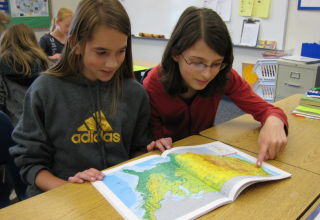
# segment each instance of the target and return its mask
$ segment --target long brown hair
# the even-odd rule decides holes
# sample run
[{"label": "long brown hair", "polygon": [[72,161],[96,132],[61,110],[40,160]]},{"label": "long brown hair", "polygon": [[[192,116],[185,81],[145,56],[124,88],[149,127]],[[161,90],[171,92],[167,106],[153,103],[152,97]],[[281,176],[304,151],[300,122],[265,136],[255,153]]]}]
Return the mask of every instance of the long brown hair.
[{"label": "long brown hair", "polygon": [[73,16],[73,11],[67,8],[60,8],[57,12],[55,16],[53,17],[51,21],[50,32],[53,32],[55,30],[56,26],[56,20],[58,20],[60,22],[64,20],[64,19],[68,17]]},{"label": "long brown hair", "polygon": [[215,78],[202,90],[198,91],[199,95],[205,98],[212,97],[212,95],[222,93],[227,86],[228,85],[229,73],[231,69],[233,61],[233,45],[227,27],[219,15],[214,11],[210,9],[191,6],[184,11],[180,17],[174,29],[166,47],[162,59],[162,68],[160,81],[163,85],[165,90],[170,96],[174,97],[182,93],[187,92],[187,88],[183,82],[178,63],[173,60],[172,56],[181,54],[193,45],[199,40],[203,40],[210,48],[220,55],[224,57],[224,61],[222,62],[229,64],[225,68],[221,70]]},{"label": "long brown hair", "polygon": [[[2,34],[0,41],[1,46],[0,49],[0,53],[1,55],[0,60],[4,59],[6,63],[14,68],[18,73],[27,75],[31,73],[31,69],[35,62],[38,62],[39,65],[43,65],[46,69],[49,68],[48,60],[46,54],[42,50],[35,35],[34,30],[29,26],[23,23],[19,23],[11,26]],[[20,71],[16,69],[17,64],[22,67],[22,70]],[[40,58],[35,60],[35,57]]]},{"label": "long brown hair", "polygon": [[82,56],[76,54],[76,49],[77,45],[80,45],[84,52],[85,45],[88,40],[92,39],[92,36],[98,28],[102,26],[115,28],[128,36],[126,52],[124,61],[114,75],[111,80],[113,83],[113,103],[112,112],[115,112],[116,104],[122,84],[122,80],[125,78],[135,78],[133,72],[132,59],[131,26],[128,15],[121,3],[117,0],[82,0],[78,5],[74,15],[70,26],[69,37],[62,52],[60,57],[55,66],[49,69],[46,73],[60,77],[64,76],[76,78],[82,76],[83,68]]}]

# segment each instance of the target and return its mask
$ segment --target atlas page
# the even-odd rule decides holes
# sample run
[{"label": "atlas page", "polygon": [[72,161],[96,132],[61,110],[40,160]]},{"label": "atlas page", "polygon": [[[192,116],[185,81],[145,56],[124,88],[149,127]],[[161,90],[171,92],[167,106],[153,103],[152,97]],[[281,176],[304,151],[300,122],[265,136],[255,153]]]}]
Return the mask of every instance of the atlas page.
[{"label": "atlas page", "polygon": [[105,176],[102,181],[97,181],[92,183],[97,189],[120,214],[126,219],[194,219],[216,208],[234,201],[243,189],[252,184],[258,182],[277,180],[287,178],[292,175],[264,162],[260,168],[256,166],[256,158],[250,156],[230,146],[220,142],[212,142],[212,143],[194,146],[180,147],[176,147],[166,151],[160,156],[154,155],[130,162],[118,167],[104,171]]}]

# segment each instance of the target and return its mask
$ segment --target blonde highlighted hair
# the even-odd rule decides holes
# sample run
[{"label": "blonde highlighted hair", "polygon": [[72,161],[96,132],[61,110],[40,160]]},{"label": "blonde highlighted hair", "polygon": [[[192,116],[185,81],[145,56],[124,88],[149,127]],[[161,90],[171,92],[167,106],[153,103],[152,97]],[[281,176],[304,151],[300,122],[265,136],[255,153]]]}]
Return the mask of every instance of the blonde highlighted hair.
[{"label": "blonde highlighted hair", "polygon": [[[18,73],[26,75],[30,74],[32,67],[36,61],[40,65],[44,65],[45,68],[49,68],[49,66],[46,54],[43,52],[38,42],[33,29],[29,26],[23,23],[19,23],[11,26],[3,33],[0,39],[0,60],[4,59],[7,64],[13,66]],[[16,68],[17,64],[22,66],[22,71],[19,72]],[[40,58],[35,60],[35,57]]]},{"label": "blonde highlighted hair", "polygon": [[[0,29],[5,29],[6,22],[7,23],[11,22],[10,21],[9,15],[5,13],[0,11]],[[1,33],[3,31],[0,31],[0,35]]]},{"label": "blonde highlighted hair", "polygon": [[56,26],[56,20],[58,20],[60,22],[64,20],[64,19],[68,17],[73,16],[73,11],[67,8],[60,8],[57,12],[55,16],[53,17],[51,21],[50,32],[53,32],[55,30]]}]

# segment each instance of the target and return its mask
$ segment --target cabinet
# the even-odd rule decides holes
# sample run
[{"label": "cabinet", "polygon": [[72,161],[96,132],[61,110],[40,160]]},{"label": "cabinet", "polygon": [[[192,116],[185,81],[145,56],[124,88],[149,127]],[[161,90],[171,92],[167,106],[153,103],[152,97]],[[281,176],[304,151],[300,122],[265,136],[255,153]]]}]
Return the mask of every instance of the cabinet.
[{"label": "cabinet", "polygon": [[277,68],[278,72],[276,76],[276,84],[274,100],[275,102],[290,96],[298,93],[303,94],[307,92],[310,88],[315,87],[320,87],[320,63],[314,64],[306,64],[299,62],[292,61],[279,59],[277,62]]}]

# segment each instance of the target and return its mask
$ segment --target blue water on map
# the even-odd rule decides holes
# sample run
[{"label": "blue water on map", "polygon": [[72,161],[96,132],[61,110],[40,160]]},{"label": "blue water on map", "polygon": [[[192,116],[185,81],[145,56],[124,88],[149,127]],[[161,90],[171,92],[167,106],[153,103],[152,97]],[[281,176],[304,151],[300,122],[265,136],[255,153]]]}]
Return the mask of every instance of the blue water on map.
[{"label": "blue water on map", "polygon": [[109,187],[111,191],[113,191],[125,205],[129,208],[135,203],[136,203],[137,199],[135,194],[136,193],[132,192],[132,188],[128,185],[128,182],[124,181],[121,179],[114,175],[109,175],[111,176],[105,176],[104,180],[103,178],[103,183]]},{"label": "blue water on map", "polygon": [[153,158],[134,165],[127,168],[125,167],[122,169],[128,169],[133,170],[137,172],[142,172],[146,170],[149,170],[155,167],[156,167],[157,164],[162,163],[169,162],[170,158],[164,158],[160,157],[158,158]]}]

